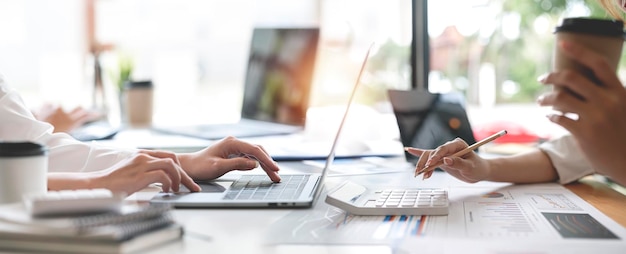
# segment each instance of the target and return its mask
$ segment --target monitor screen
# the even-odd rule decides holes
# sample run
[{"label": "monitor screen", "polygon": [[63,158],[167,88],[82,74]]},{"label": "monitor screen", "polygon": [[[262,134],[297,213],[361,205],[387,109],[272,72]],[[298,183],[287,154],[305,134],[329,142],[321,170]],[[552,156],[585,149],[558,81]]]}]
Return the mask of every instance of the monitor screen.
[{"label": "monitor screen", "polygon": [[253,32],[245,82],[242,112],[242,118],[259,120],[304,126],[308,107],[319,36],[319,28],[255,28]]}]

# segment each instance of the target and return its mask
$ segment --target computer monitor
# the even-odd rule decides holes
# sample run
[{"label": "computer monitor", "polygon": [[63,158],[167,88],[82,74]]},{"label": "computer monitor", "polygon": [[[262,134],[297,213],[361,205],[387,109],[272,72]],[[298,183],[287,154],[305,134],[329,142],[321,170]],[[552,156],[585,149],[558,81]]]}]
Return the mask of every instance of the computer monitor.
[{"label": "computer monitor", "polygon": [[242,118],[268,121],[299,126],[304,126],[308,107],[315,62],[317,52],[319,35],[319,28],[290,28],[260,27],[253,30],[252,39],[245,82],[242,110]]}]

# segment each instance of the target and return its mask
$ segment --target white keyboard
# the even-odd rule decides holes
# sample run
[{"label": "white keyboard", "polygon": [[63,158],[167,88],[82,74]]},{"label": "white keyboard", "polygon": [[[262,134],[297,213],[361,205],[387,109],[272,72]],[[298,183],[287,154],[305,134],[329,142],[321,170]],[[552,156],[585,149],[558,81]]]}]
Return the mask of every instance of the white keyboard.
[{"label": "white keyboard", "polygon": [[355,215],[447,215],[449,206],[448,194],[447,190],[440,188],[410,188],[375,190],[371,190],[365,187],[355,183],[347,181],[339,185],[336,189],[330,190],[326,197],[326,203],[335,206]]},{"label": "white keyboard", "polygon": [[120,211],[125,195],[113,193],[107,189],[81,189],[78,190],[49,191],[43,194],[25,195],[23,199],[26,209],[34,216],[59,215],[65,215],[87,213],[93,213],[115,211]]}]

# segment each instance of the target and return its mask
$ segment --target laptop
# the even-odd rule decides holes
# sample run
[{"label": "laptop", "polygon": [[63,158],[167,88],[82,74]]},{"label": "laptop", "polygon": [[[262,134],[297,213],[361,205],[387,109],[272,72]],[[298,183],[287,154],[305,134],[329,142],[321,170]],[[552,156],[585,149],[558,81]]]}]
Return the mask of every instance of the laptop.
[{"label": "laptop", "polygon": [[312,207],[322,191],[324,180],[334,159],[336,148],[351,105],[356,92],[370,52],[371,46],[364,59],[351,94],[344,114],[335,136],[334,140],[321,173],[287,174],[281,174],[281,183],[273,183],[266,174],[253,175],[249,174],[238,175],[232,178],[222,177],[215,180],[201,182],[197,182],[202,188],[202,192],[190,192],[182,185],[179,193],[160,193],[151,199],[150,203],[168,203],[176,207]]},{"label": "laptop", "polygon": [[213,140],[231,136],[243,138],[287,134],[291,134],[303,130],[306,118],[318,45],[320,30],[315,27],[284,28],[268,27],[258,27],[253,30],[245,80],[243,99],[241,110],[241,119],[238,123],[216,124],[205,124],[189,126],[154,126],[155,130],[167,133]]},{"label": "laptop", "polygon": [[[426,90],[397,90],[389,89],[388,95],[396,117],[402,144],[406,147],[417,147],[427,149],[434,149],[448,141],[460,137],[469,144],[476,142],[471,124],[468,118],[464,103],[463,96],[457,93],[433,94]],[[405,151],[405,158],[410,162],[415,164],[419,158]]]}]

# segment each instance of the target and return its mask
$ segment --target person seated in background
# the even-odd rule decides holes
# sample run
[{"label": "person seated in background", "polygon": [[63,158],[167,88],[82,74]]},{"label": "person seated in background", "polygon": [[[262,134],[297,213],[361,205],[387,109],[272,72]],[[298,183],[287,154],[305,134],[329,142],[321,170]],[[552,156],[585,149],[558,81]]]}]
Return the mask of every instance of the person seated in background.
[{"label": "person seated in background", "polygon": [[105,188],[115,192],[131,194],[144,188],[153,183],[161,183],[163,192],[179,191],[181,184],[193,191],[200,191],[200,187],[193,181],[214,179],[234,170],[251,170],[260,166],[273,182],[280,182],[279,167],[261,146],[251,144],[232,137],[225,138],[202,150],[192,153],[174,153],[166,151],[148,150],[129,150],[100,146],[96,143],[81,142],[62,132],[53,133],[53,127],[48,123],[37,120],[24,104],[20,96],[5,83],[4,79],[0,74],[0,141],[26,141],[35,142],[45,145],[48,150],[48,190]]},{"label": "person seated in background", "polygon": [[99,120],[102,116],[100,112],[85,109],[79,106],[67,112],[62,106],[47,103],[32,112],[35,118],[41,121],[50,123],[54,127],[53,132],[64,132],[68,133],[85,124],[94,121]]},{"label": "person seated in background", "polygon": [[[623,153],[626,149],[626,90],[615,72],[611,70],[606,59],[574,41],[567,41],[558,45],[570,57],[591,70],[598,81],[590,80],[581,74],[570,70],[556,71],[548,74],[539,81],[543,84],[557,86],[564,89],[555,89],[538,98],[538,103],[542,106],[553,106],[578,115],[578,119],[573,119],[561,114],[549,114],[546,118],[570,131],[568,135],[544,143],[534,150],[525,153],[504,157],[486,159],[473,152],[460,157],[448,157],[456,152],[468,147],[467,143],[458,138],[431,150],[415,148],[406,148],[407,152],[420,157],[416,165],[416,171],[432,165],[443,163],[439,168],[459,179],[471,183],[482,181],[490,181],[522,183],[552,182],[557,181],[563,184],[575,181],[585,176],[598,173],[623,186],[626,186],[626,157]],[[618,20],[622,20],[624,2],[615,0],[599,0],[604,8]],[[574,91],[582,97],[575,96],[566,89]]]}]

